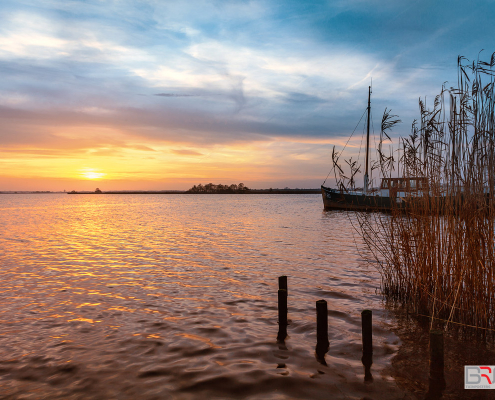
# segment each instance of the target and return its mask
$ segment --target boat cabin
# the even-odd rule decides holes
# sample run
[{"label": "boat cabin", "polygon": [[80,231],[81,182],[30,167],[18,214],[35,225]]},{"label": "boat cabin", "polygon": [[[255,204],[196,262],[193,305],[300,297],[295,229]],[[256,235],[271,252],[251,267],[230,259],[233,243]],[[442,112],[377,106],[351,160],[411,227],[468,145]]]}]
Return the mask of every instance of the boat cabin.
[{"label": "boat cabin", "polygon": [[428,191],[428,179],[425,177],[413,177],[411,178],[383,178],[380,189],[381,189],[381,195],[387,197],[405,197],[407,193],[407,195],[414,195],[412,196],[422,195],[423,192]]}]

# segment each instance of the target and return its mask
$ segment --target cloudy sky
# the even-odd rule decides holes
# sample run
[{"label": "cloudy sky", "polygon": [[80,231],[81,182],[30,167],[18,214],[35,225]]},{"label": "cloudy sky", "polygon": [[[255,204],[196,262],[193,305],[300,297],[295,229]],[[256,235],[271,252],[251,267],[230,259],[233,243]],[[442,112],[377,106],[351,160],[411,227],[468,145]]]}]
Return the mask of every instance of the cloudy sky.
[{"label": "cloudy sky", "polygon": [[[456,84],[457,55],[472,59],[488,57],[495,51],[495,1],[365,0],[289,1],[280,0],[226,1],[190,0],[186,1],[150,0],[2,0],[0,8],[0,190],[40,190],[183,189],[199,183],[243,183],[254,188],[285,187],[318,188],[329,171],[332,146],[342,147],[366,108],[368,84],[373,81],[372,102],[374,129],[377,134],[384,107],[391,108],[403,121],[394,134],[407,136],[413,119],[418,117],[418,97],[432,101],[446,80],[448,87]],[[348,148],[357,155],[363,129],[359,129]]]}]

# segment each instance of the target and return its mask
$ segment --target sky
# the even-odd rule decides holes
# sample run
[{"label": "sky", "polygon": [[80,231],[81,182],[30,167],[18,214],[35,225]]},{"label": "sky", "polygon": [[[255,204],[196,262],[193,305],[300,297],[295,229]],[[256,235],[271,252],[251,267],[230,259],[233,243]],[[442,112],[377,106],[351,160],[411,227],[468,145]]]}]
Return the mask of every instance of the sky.
[{"label": "sky", "polygon": [[[382,112],[387,107],[403,121],[392,133],[394,138],[409,134],[413,120],[419,117],[418,98],[424,98],[429,106],[444,84],[448,87],[457,85],[457,56],[488,59],[495,50],[495,1],[419,0],[238,1],[98,0],[2,0],[0,8],[0,190],[142,190],[186,189],[198,183],[243,183],[252,188],[318,188],[331,170],[331,149],[341,150],[367,107],[368,86],[372,83],[372,132],[378,135]],[[359,127],[345,150],[362,162],[363,152],[359,150],[363,131]]]}]

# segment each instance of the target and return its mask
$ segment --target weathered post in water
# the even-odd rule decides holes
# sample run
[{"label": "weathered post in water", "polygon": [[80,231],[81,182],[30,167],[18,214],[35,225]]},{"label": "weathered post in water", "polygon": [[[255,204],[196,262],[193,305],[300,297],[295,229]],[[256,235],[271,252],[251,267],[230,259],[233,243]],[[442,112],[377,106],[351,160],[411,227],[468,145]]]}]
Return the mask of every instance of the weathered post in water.
[{"label": "weathered post in water", "polygon": [[317,342],[327,347],[329,346],[328,333],[328,316],[327,301],[323,300],[316,301],[317,321]]},{"label": "weathered post in water", "polygon": [[373,356],[372,333],[372,310],[364,310],[361,312],[362,328],[362,332],[363,352],[361,360],[365,369],[365,382],[373,382],[373,377],[371,373],[371,366],[373,362]]},{"label": "weathered post in water", "polygon": [[288,311],[287,302],[287,291],[284,289],[278,289],[278,314],[279,330],[277,338],[278,341],[283,342],[287,335],[287,322],[288,324],[287,315]]},{"label": "weathered post in water", "polygon": [[283,342],[287,336],[287,290],[283,289],[279,289],[278,292],[278,332],[277,339],[279,342]]},{"label": "weathered post in water", "polygon": [[286,291],[288,296],[288,291],[287,276],[280,276],[278,279],[279,285],[279,289],[287,290]]},{"label": "weathered post in water", "polygon": [[287,325],[287,291],[283,289],[279,289],[278,292],[278,308],[279,324],[283,325]]},{"label": "weathered post in water", "polygon": [[278,279],[279,284],[278,297],[278,307],[279,325],[279,329],[277,339],[280,342],[284,342],[287,335],[287,329],[288,321],[287,316],[288,312],[287,299],[288,295],[287,286],[287,276],[280,276]]},{"label": "weathered post in water", "polygon": [[326,366],[325,355],[329,350],[328,327],[328,315],[327,302],[323,300],[316,301],[317,323],[317,343],[315,348],[317,361]]},{"label": "weathered post in water", "polygon": [[372,335],[372,310],[364,310],[361,312],[362,326],[362,334],[363,350],[363,354],[373,354]]},{"label": "weathered post in water", "polygon": [[328,351],[329,344],[328,333],[328,316],[327,301],[323,300],[316,301],[317,323],[317,348],[325,349],[325,352]]},{"label": "weathered post in water", "polygon": [[439,330],[430,330],[430,341],[429,345],[430,349],[430,391],[433,389],[432,386],[438,390],[443,390],[446,384],[444,374],[444,345],[443,332]]}]

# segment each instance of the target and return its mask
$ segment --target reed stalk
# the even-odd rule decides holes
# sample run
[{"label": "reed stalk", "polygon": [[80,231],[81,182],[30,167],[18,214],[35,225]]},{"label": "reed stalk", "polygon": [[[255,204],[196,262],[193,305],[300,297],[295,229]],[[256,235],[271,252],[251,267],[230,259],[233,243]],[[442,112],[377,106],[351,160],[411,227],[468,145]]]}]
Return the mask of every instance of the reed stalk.
[{"label": "reed stalk", "polygon": [[[428,179],[429,188],[420,196],[410,195],[403,200],[410,202],[411,208],[405,213],[397,207],[389,213],[359,213],[358,218],[361,234],[382,274],[382,290],[388,297],[406,305],[414,311],[431,316],[435,320],[443,320],[445,325],[482,327],[484,332],[495,329],[495,140],[495,92],[494,88],[495,52],[489,61],[470,62],[461,56],[458,60],[458,87],[448,89],[444,87],[435,99],[432,109],[428,109],[423,101],[419,100],[420,118],[413,123],[410,136],[401,140],[400,176],[405,178],[424,177]],[[390,157],[380,154],[380,166],[383,176],[393,176],[395,164]]]}]

